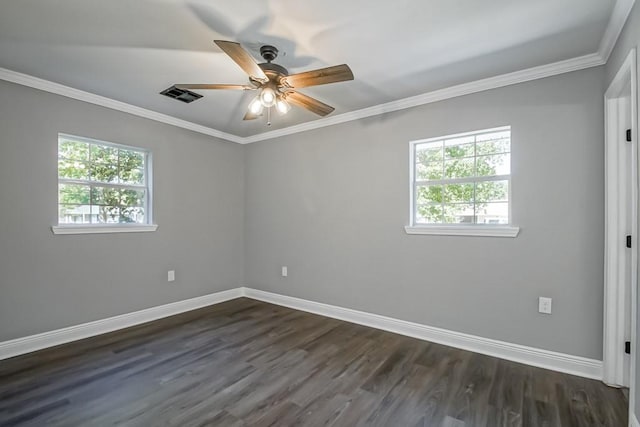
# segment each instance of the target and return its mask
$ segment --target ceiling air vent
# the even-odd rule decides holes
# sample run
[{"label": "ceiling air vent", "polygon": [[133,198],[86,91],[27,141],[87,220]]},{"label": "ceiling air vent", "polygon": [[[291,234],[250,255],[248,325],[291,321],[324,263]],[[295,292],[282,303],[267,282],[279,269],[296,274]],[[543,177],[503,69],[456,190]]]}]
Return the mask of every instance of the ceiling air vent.
[{"label": "ceiling air vent", "polygon": [[177,100],[181,101],[185,103],[190,103],[202,97],[202,95],[186,90],[177,88],[174,86],[172,86],[159,93],[161,94]]}]

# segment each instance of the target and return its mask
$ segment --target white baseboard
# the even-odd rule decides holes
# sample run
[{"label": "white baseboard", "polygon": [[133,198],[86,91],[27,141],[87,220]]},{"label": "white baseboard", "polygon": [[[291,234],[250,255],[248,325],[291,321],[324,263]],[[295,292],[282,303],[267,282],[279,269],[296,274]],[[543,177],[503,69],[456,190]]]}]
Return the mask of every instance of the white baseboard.
[{"label": "white baseboard", "polygon": [[241,297],[243,293],[242,288],[228,290],[180,301],[95,321],[42,333],[8,341],[0,342],[0,360],[46,348],[106,333],[189,311]]},{"label": "white baseboard", "polygon": [[636,415],[631,413],[629,421],[629,426],[632,427],[640,427],[640,423]]},{"label": "white baseboard", "polygon": [[552,370],[594,379],[602,380],[602,365],[601,361],[471,335],[360,311],[244,287],[228,290],[91,322],[3,342],[0,342],[0,360],[125,328],[219,303],[244,296],[249,298],[367,326],[424,340],[491,356]]},{"label": "white baseboard", "polygon": [[297,298],[244,287],[241,293],[246,297],[316,314],[367,326],[436,343],[543,368],[588,378],[602,380],[602,361],[500,341],[396,319],[379,315]]}]

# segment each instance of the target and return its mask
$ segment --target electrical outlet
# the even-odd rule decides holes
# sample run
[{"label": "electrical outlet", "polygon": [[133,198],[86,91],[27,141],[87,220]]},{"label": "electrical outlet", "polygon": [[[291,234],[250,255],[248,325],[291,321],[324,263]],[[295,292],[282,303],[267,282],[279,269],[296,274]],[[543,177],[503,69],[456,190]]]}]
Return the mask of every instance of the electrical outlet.
[{"label": "electrical outlet", "polygon": [[173,270],[169,270],[167,276],[167,281],[170,282],[171,282],[175,281],[175,271]]},{"label": "electrical outlet", "polygon": [[547,297],[539,297],[539,313],[547,314],[551,314],[552,312],[552,299]]},{"label": "electrical outlet", "polygon": [[287,266],[282,266],[281,271],[282,278],[283,277],[287,277],[288,275],[288,270]]}]

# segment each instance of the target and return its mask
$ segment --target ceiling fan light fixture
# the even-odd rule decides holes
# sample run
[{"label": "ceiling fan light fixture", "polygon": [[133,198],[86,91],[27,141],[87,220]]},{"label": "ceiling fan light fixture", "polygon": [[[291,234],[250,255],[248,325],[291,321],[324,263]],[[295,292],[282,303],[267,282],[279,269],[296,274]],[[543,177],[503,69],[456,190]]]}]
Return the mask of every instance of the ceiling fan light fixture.
[{"label": "ceiling fan light fixture", "polygon": [[276,103],[276,107],[279,113],[283,114],[283,115],[288,113],[290,111],[291,107],[289,103],[285,100],[283,96],[281,96],[277,98]]},{"label": "ceiling fan light fixture", "polygon": [[269,87],[265,87],[262,91],[260,95],[260,99],[264,107],[269,108],[275,105],[276,101],[276,95],[275,91],[271,88]]},{"label": "ceiling fan light fixture", "polygon": [[[249,104],[243,120],[254,120],[263,115],[264,109],[267,109],[267,125],[271,124],[271,108],[274,107],[282,115],[287,114],[293,106],[302,108],[323,117],[333,112],[334,108],[314,98],[296,91],[300,88],[342,82],[354,79],[353,73],[347,64],[343,64],[294,74],[290,74],[286,68],[273,62],[278,54],[278,49],[270,45],[265,45],[260,48],[260,54],[266,62],[258,63],[252,55],[236,42],[221,40],[214,40],[215,44],[247,74],[250,84],[210,84],[206,83],[184,84],[173,85],[170,89],[172,95],[174,91],[187,91],[188,89],[213,90],[227,89],[232,90],[257,90],[257,95]],[[195,93],[191,93],[197,98],[202,96]]]},{"label": "ceiling fan light fixture", "polygon": [[260,97],[256,97],[249,105],[249,112],[257,116],[261,114],[263,110],[263,105],[261,100]]}]

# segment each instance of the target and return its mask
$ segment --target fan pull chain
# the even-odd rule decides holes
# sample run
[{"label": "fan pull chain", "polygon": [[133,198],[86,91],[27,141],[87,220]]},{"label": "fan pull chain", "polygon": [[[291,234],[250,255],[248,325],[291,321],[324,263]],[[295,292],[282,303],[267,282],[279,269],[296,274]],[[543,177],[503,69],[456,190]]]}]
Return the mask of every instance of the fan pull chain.
[{"label": "fan pull chain", "polygon": [[268,107],[267,110],[267,126],[271,126],[271,107]]}]

